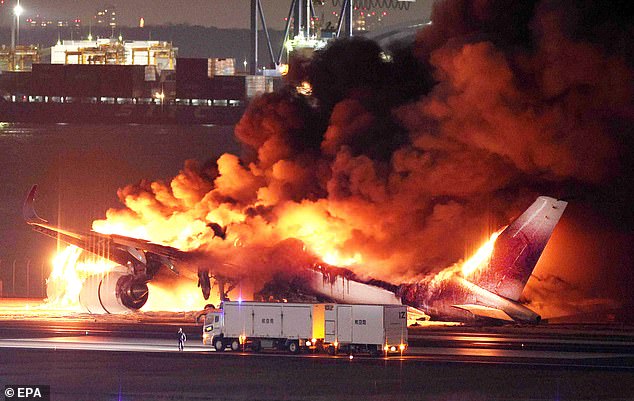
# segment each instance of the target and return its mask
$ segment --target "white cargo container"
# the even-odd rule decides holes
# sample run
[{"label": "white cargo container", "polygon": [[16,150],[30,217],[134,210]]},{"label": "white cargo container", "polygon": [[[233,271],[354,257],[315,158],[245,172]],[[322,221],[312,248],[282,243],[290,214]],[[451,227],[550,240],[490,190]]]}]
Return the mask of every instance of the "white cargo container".
[{"label": "white cargo container", "polygon": [[387,353],[401,353],[407,348],[407,307],[402,305],[360,305],[338,304],[324,304],[325,329],[324,345],[330,355],[339,352],[353,353],[358,352],[368,352],[372,355],[378,355],[382,352]]},{"label": "white cargo container", "polygon": [[211,311],[206,314],[203,330],[203,343],[212,345],[219,351],[223,351],[228,347],[235,351],[249,349],[258,351],[262,348],[273,348],[296,353],[303,349],[313,348],[324,340],[324,304],[240,302],[225,301],[220,309]]}]

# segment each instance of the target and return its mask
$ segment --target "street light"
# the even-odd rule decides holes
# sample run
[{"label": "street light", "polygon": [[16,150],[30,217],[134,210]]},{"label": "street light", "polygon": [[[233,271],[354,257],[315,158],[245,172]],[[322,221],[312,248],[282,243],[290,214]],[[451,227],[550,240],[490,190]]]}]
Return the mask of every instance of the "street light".
[{"label": "street light", "polygon": [[12,43],[12,46],[14,49],[16,44],[20,45],[19,44],[19,29],[20,17],[22,14],[24,10],[20,4],[19,5],[19,0],[18,1],[14,8],[13,7],[13,12],[15,17],[16,29],[16,34],[15,43]]}]

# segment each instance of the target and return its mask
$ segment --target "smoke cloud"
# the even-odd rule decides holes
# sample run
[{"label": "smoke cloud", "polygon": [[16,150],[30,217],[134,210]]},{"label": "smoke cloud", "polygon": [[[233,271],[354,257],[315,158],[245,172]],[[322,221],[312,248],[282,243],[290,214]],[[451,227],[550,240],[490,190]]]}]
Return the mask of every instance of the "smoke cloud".
[{"label": "smoke cloud", "polygon": [[[631,10],[601,2],[468,0],[436,1],[430,24],[420,32],[411,48],[382,49],[370,40],[359,38],[338,40],[293,71],[284,89],[254,100],[234,131],[244,147],[244,157],[226,154],[204,167],[190,161],[171,182],[144,182],[121,189],[118,194],[126,209],[108,211],[106,219],[93,223],[97,231],[122,233],[201,252],[209,264],[243,272],[262,283],[276,274],[319,260],[348,267],[358,275],[396,283],[419,280],[465,258],[492,232],[516,216],[540,194],[561,197],[576,196],[587,208],[571,217],[592,224],[613,225],[624,248],[632,238],[632,189],[622,184],[631,182],[634,107],[632,30]],[[591,283],[582,278],[593,268],[606,274],[632,276],[631,257],[628,265],[608,266],[613,260],[597,261],[597,265],[578,266],[572,281],[555,278],[561,266],[539,264],[536,272],[544,282],[570,284],[543,286],[541,291],[569,293],[568,301],[584,298]],[[293,88],[305,80],[312,85],[312,96],[299,95]],[[212,228],[214,223],[226,228],[227,239],[219,238]],[[595,292],[600,298],[614,295],[606,288]],[[600,247],[600,243],[578,242],[578,247]],[[527,292],[538,304],[538,290]],[[584,226],[589,233],[596,227]]]}]

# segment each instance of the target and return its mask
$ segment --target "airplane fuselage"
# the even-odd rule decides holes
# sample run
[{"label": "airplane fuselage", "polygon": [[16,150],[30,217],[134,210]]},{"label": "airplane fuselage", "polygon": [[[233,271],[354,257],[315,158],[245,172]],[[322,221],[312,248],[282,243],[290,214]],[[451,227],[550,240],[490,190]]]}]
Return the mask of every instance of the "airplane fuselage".
[{"label": "airplane fuselage", "polygon": [[504,321],[512,321],[524,323],[538,323],[541,319],[540,315],[519,303],[484,289],[477,285],[458,275],[456,275],[439,284],[439,288],[426,288],[420,284],[415,284],[419,288],[404,290],[403,303],[415,304],[437,319],[459,321],[472,321],[482,319],[492,319]]},{"label": "airplane fuselage", "polygon": [[459,275],[455,275],[440,283],[434,284],[426,283],[406,284],[399,286],[392,286],[388,289],[354,280],[349,279],[342,275],[338,276],[330,276],[321,271],[312,269],[303,278],[310,291],[337,302],[368,304],[404,304],[424,311],[438,320],[463,321],[472,321],[480,319],[492,319],[504,321],[513,321],[525,323],[538,323],[541,319],[540,315],[517,302],[507,299],[480,287]]}]

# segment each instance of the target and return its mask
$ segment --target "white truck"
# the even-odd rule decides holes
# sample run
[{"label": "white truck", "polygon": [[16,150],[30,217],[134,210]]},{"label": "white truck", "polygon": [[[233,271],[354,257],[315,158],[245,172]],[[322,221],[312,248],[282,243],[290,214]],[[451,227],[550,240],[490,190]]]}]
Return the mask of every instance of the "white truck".
[{"label": "white truck", "polygon": [[325,334],[323,345],[329,354],[333,355],[338,352],[343,352],[351,354],[359,352],[367,352],[374,356],[392,353],[403,353],[407,347],[408,334],[407,329],[407,307],[402,305],[360,305],[338,304],[324,304]]},{"label": "white truck", "polygon": [[250,349],[254,351],[258,351],[263,348],[270,348],[297,353],[304,349],[313,349],[324,340],[324,304],[278,303],[224,301],[220,309],[211,310],[206,314],[203,329],[203,343],[211,345],[218,351],[224,351],[227,347],[234,351]]},{"label": "white truck", "polygon": [[242,302],[225,301],[220,308],[207,311],[203,328],[203,344],[211,345],[218,351],[224,351],[228,348],[234,351],[250,349],[256,351],[266,348],[284,350],[295,353],[308,349],[319,350],[324,349],[331,354],[342,352],[348,353],[367,352],[374,356],[384,353],[403,353],[407,346],[407,307],[400,305],[365,305],[281,303]]}]

